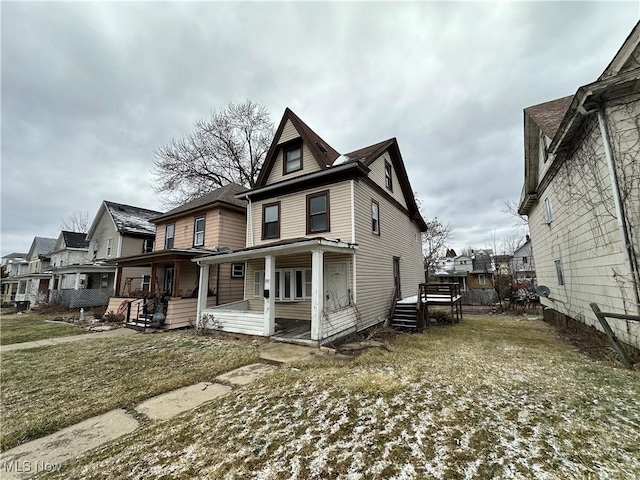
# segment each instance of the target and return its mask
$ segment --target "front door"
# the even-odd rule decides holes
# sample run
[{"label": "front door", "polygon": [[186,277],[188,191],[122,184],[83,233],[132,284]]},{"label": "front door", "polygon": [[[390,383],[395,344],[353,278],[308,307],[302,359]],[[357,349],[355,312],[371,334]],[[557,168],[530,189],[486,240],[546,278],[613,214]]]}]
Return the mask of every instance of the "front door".
[{"label": "front door", "polygon": [[165,270],[164,282],[164,286],[163,290],[165,295],[173,296],[174,272],[174,267],[167,267]]},{"label": "front door", "polygon": [[396,295],[398,299],[402,299],[401,295],[400,272],[400,261],[399,257],[393,257],[393,267],[394,283],[396,290]]},{"label": "front door", "polygon": [[325,289],[325,307],[330,311],[336,311],[349,305],[350,301],[348,287],[348,266],[347,262],[326,262],[325,267],[324,283]]}]

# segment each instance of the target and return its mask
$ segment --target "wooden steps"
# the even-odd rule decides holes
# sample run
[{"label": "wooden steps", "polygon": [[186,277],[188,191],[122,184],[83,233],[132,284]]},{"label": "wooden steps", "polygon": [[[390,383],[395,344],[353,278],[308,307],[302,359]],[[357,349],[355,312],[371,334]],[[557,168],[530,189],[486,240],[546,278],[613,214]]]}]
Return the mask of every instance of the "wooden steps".
[{"label": "wooden steps", "polygon": [[392,320],[390,325],[394,328],[405,329],[409,329],[413,330],[417,329],[417,316],[416,303],[406,303],[396,302]]}]

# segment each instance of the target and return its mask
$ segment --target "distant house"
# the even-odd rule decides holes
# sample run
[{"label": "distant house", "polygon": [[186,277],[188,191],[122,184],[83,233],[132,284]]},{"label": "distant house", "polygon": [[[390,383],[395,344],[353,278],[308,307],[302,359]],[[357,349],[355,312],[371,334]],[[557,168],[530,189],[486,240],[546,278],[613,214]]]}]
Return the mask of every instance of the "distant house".
[{"label": "distant house", "polygon": [[536,277],[535,274],[535,263],[533,255],[533,249],[531,240],[529,236],[527,236],[526,240],[514,253],[511,259],[510,265],[511,273],[515,281],[519,283],[525,283],[534,286]]},{"label": "distant house", "polygon": [[[215,254],[245,247],[246,234],[246,201],[234,197],[247,189],[237,184],[229,184],[162,214],[150,218],[150,222],[154,224],[156,233],[153,250],[115,258],[118,268],[116,283],[119,294],[111,298],[108,309],[117,312],[120,308],[127,322],[133,325],[145,326],[144,320],[149,320],[159,303],[165,318],[163,327],[167,329],[184,327],[195,323],[198,288],[198,266],[190,260],[199,256]],[[242,300],[245,271],[244,262],[219,265],[209,272],[207,299],[214,305]],[[143,272],[139,277],[130,277],[132,272]]]},{"label": "distant house", "polygon": [[2,278],[2,296],[0,301],[3,305],[8,304],[12,304],[15,300],[15,296],[18,290],[19,280],[14,277],[28,273],[28,268],[27,253],[12,253],[2,257],[2,265],[7,278]]},{"label": "distant house", "polygon": [[[640,131],[638,125],[640,114],[640,22],[635,27],[600,77],[595,82],[582,86],[572,95],[524,109],[525,177],[518,213],[528,216],[538,284],[551,290],[548,298],[541,298],[546,319],[569,318],[601,328],[589,304],[594,301],[604,311],[639,315],[640,311],[640,277],[639,270],[640,240],[640,177],[638,168],[640,155]],[[620,340],[640,349],[640,321],[610,320],[612,328]]]},{"label": "distant house", "polygon": [[471,255],[459,255],[455,257],[447,257],[438,261],[437,268],[435,275],[440,283],[458,283],[460,286],[460,291],[465,293],[468,289],[467,282],[467,276],[473,269],[473,261]]},{"label": "distant house", "polygon": [[489,304],[495,302],[494,277],[496,273],[492,249],[473,249],[466,255],[460,255],[453,258],[448,257],[440,260],[435,275],[439,283],[458,283],[463,296],[463,302],[467,304]]},{"label": "distant house", "polygon": [[[284,341],[317,344],[325,343],[379,323],[388,318],[391,306],[399,298],[416,295],[424,276],[420,234],[427,227],[418,210],[396,139],[390,139],[341,156],[287,107],[284,113],[254,188],[235,196],[247,201],[246,247],[236,251],[194,259],[200,266],[198,317],[202,327],[226,331],[273,337]],[[244,297],[242,301],[218,306],[212,304],[206,293],[210,287],[210,270],[224,264],[245,264]]]},{"label": "distant house", "polygon": [[18,281],[18,289],[15,295],[15,301],[28,301],[32,306],[45,301],[48,299],[48,292],[51,275],[45,272],[50,264],[50,256],[57,239],[42,237],[35,237],[32,243],[29,251],[26,257],[27,269],[26,273],[18,275],[12,278]]}]

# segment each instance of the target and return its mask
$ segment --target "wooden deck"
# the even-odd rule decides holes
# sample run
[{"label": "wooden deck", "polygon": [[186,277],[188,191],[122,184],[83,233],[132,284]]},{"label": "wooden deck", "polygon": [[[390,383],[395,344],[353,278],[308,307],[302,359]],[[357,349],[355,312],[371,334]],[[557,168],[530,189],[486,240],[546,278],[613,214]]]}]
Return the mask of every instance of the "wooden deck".
[{"label": "wooden deck", "polygon": [[280,341],[286,343],[291,343],[303,345],[316,345],[317,343],[311,339],[311,321],[284,319],[276,319],[276,329],[275,333],[272,337],[273,340]]}]

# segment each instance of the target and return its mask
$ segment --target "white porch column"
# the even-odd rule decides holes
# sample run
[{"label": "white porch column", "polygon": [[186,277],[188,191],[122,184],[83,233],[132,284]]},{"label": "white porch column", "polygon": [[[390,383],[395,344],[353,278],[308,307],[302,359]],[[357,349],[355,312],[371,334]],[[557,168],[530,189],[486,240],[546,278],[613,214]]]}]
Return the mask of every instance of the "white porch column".
[{"label": "white porch column", "polygon": [[463,291],[466,291],[467,290],[466,283],[466,277],[463,277]]},{"label": "white porch column", "polygon": [[75,275],[74,291],[75,290],[79,290],[80,282],[80,274],[78,271]]},{"label": "white porch column", "polygon": [[265,260],[264,287],[265,292],[269,296],[264,298],[264,336],[272,336],[275,332],[275,294],[276,290],[275,285],[275,257],[271,255],[266,255]]},{"label": "white porch column", "polygon": [[323,275],[324,271],[323,264],[323,250],[314,250],[312,253],[312,289],[311,312],[311,340],[321,341],[321,332],[322,316],[324,304],[324,298]]},{"label": "white porch column", "polygon": [[[196,325],[201,327],[201,316],[202,312],[207,306],[207,301],[209,286],[209,282],[210,264],[200,264],[200,274],[198,288],[197,314],[196,319]],[[153,278],[152,281],[156,281]]]}]

